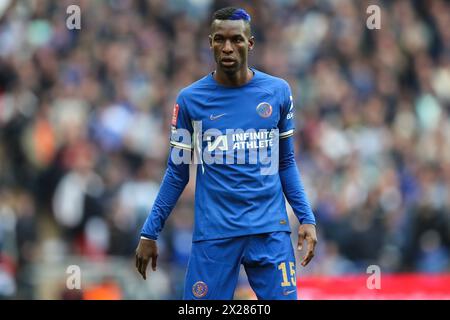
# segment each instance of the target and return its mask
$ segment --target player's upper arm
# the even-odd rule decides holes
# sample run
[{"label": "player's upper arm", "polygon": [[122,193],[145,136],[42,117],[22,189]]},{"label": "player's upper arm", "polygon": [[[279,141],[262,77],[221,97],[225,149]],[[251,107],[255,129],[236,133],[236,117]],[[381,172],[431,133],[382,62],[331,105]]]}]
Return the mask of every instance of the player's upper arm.
[{"label": "player's upper arm", "polygon": [[191,119],[188,112],[186,103],[181,94],[177,98],[177,100],[174,106],[171,121],[171,126],[170,145],[175,148],[187,151],[192,151],[192,137],[193,131]]},{"label": "player's upper arm", "polygon": [[280,139],[284,139],[289,137],[293,135],[295,130],[294,110],[294,106],[292,93],[289,84],[283,80],[283,87],[281,91],[282,92],[281,99],[281,106],[280,119],[278,125]]}]

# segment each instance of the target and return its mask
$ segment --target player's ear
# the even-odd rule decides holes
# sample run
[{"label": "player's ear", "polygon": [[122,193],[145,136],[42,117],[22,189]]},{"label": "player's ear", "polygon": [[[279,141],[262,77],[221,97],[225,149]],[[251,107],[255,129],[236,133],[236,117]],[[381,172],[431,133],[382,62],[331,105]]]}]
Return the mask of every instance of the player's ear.
[{"label": "player's ear", "polygon": [[210,49],[212,49],[212,35],[209,35],[208,37],[209,41]]},{"label": "player's ear", "polygon": [[255,43],[255,39],[254,36],[251,36],[248,41],[249,43],[248,48],[250,52],[253,48]]}]

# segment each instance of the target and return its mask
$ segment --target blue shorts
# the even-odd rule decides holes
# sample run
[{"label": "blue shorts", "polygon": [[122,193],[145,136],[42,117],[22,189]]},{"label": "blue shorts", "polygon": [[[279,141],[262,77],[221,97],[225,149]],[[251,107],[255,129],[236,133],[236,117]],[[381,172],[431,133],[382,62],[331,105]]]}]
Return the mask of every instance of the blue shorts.
[{"label": "blue shorts", "polygon": [[244,266],[249,282],[258,299],[271,300],[297,300],[297,295],[295,258],[289,232],[274,232],[269,233],[222,239],[194,242],[189,260],[185,282],[184,299],[202,299],[229,300],[233,298],[239,275],[241,263]]}]

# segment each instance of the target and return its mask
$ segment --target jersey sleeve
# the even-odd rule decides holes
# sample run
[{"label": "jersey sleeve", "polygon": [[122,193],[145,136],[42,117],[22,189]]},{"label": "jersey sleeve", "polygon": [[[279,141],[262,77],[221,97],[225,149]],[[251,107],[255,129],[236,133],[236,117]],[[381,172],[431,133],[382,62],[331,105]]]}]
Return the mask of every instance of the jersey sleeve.
[{"label": "jersey sleeve", "polygon": [[279,172],[280,179],[284,193],[296,216],[301,224],[316,224],[315,217],[303,185],[299,169],[297,167],[294,154],[294,147],[293,138],[288,139],[284,139],[280,141],[280,149]]},{"label": "jersey sleeve", "polygon": [[171,126],[170,145],[175,148],[188,151],[192,151],[192,137],[193,131],[192,122],[188,112],[186,103],[181,95],[179,95],[174,106],[172,114],[171,122]]},{"label": "jersey sleeve", "polygon": [[284,97],[281,109],[281,117],[278,126],[280,139],[279,150],[279,173],[283,191],[296,216],[301,224],[316,224],[315,217],[305,191],[302,181],[300,173],[295,160],[294,149],[294,143],[293,138],[287,139],[293,135],[295,130],[294,111],[293,97],[289,85],[285,81],[284,92]]},{"label": "jersey sleeve", "polygon": [[167,168],[157,196],[150,212],[143,226],[140,236],[149,239],[157,240],[160,233],[163,228],[168,217],[171,213],[189,180],[189,160],[191,157],[191,149],[192,126],[186,105],[181,97],[179,96],[174,107],[171,120],[170,150],[167,164]]},{"label": "jersey sleeve", "polygon": [[293,135],[295,130],[294,111],[294,107],[293,98],[289,84],[287,82],[283,82],[283,87],[281,91],[282,92],[281,101],[282,99],[281,106],[280,119],[278,124],[279,134],[280,139],[284,139],[289,137]]}]

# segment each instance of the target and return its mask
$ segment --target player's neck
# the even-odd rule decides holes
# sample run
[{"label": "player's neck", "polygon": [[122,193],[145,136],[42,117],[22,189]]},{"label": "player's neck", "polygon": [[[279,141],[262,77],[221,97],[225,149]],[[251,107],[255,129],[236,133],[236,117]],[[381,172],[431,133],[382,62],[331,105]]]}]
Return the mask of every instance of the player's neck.
[{"label": "player's neck", "polygon": [[232,74],[226,73],[218,67],[216,71],[214,71],[213,76],[214,78],[220,85],[233,87],[234,86],[240,86],[244,85],[248,82],[253,78],[254,74],[248,67],[244,67],[246,68],[243,68],[237,72]]}]

